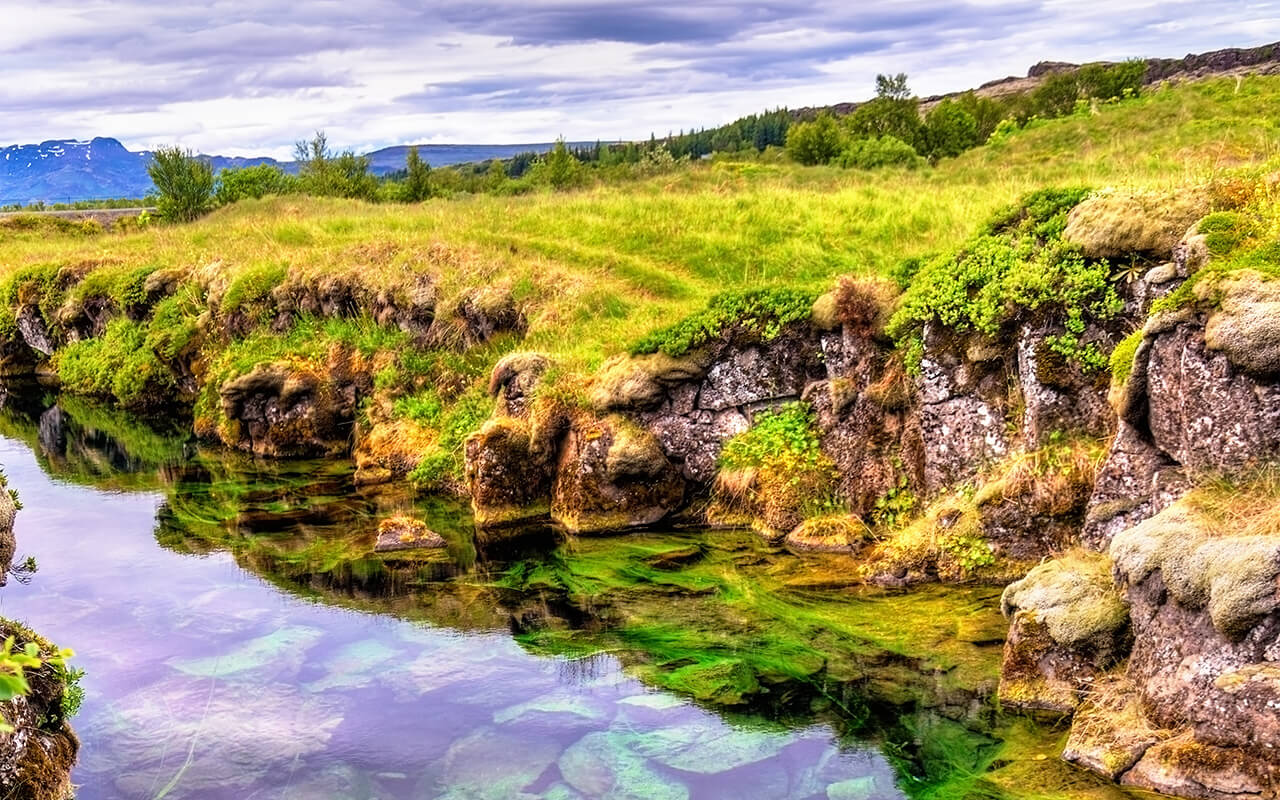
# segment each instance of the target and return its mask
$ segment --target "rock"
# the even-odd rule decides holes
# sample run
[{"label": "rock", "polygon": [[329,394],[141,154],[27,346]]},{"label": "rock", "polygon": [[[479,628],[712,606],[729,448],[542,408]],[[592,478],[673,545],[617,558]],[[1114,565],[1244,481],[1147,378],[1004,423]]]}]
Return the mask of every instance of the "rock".
[{"label": "rock", "polygon": [[10,494],[2,475],[0,475],[0,587],[5,586],[16,550],[16,540],[13,529],[17,511],[16,504]]},{"label": "rock", "polygon": [[1185,736],[1157,744],[1146,750],[1141,760],[1121,778],[1121,784],[1170,795],[1197,800],[1265,800],[1275,797],[1276,786],[1280,786],[1280,766],[1258,754],[1214,747]]},{"label": "rock", "polygon": [[726,358],[716,361],[707,371],[697,402],[698,408],[715,412],[749,405],[763,401],[779,402],[799,398],[807,379],[807,354],[802,349],[785,342],[731,351]]},{"label": "rock", "polygon": [[925,491],[929,493],[971,479],[981,465],[1006,454],[1009,446],[1005,429],[1006,377],[1001,363],[988,362],[976,364],[964,361],[964,343],[931,322],[925,329],[925,351],[921,361],[920,396],[920,426],[923,445],[923,478]]},{"label": "rock", "polygon": [[1141,710],[1141,699],[1132,684],[1122,678],[1102,679],[1093,685],[1084,702],[1075,713],[1069,736],[1062,755],[1063,760],[1115,781],[1135,765],[1150,748],[1169,734],[1152,726]]},{"label": "rock", "polygon": [[1137,253],[1150,253],[1162,256],[1170,255],[1189,227],[1209,212],[1208,199],[1201,191],[1182,191],[1175,193],[1139,192],[1118,192],[1098,193],[1084,200],[1070,212],[1063,238],[1070,243],[1079,245],[1088,258],[1110,258],[1125,257]]},{"label": "rock", "polygon": [[606,532],[653,524],[681,506],[684,496],[684,480],[667,458],[654,435],[619,416],[611,416],[600,420],[585,418],[576,419],[563,445],[552,492],[551,515],[553,520],[575,533]]},{"label": "rock", "polygon": [[[30,689],[27,694],[0,703],[0,719],[14,730],[0,733],[0,793],[15,800],[62,800],[72,795],[71,770],[77,758],[79,741],[61,712],[65,685],[60,674],[51,667],[43,667],[25,672]],[[0,638],[16,637],[16,650],[20,650],[32,640],[46,656],[54,651],[54,647],[7,620],[0,619]]]},{"label": "rock", "polygon": [[514,333],[522,336],[527,328],[527,320],[516,302],[509,286],[490,286],[465,290],[458,298],[452,314],[439,316],[433,320],[430,337],[437,345],[469,348],[487,342],[500,333]]},{"label": "rock", "polygon": [[1087,509],[1081,540],[1087,548],[1104,552],[1116,534],[1154,515],[1174,502],[1185,492],[1189,485],[1183,470],[1175,461],[1144,438],[1135,427],[1122,420],[1107,456],[1097,476]]},{"label": "rock", "polygon": [[592,384],[592,404],[598,411],[631,410],[651,408],[661,404],[669,390],[682,383],[700,381],[705,374],[709,359],[704,352],[677,358],[660,353],[634,357],[621,356],[608,360],[597,373]]},{"label": "rock", "polygon": [[432,796],[454,800],[505,800],[522,797],[521,791],[532,784],[561,756],[560,748],[551,737],[520,736],[493,728],[480,728],[453,744],[442,760],[439,793]]},{"label": "rock", "polygon": [[558,763],[560,773],[568,784],[589,797],[604,800],[687,800],[690,791],[683,783],[666,776],[634,749],[637,734],[611,731],[601,731],[588,734],[565,750]]},{"label": "rock", "polygon": [[53,354],[56,346],[48,331],[46,324],[38,308],[31,305],[24,305],[18,309],[16,316],[16,326],[21,337],[28,347],[46,357]]},{"label": "rock", "polygon": [[549,511],[553,469],[546,453],[533,451],[528,422],[507,417],[490,419],[475,433],[468,437],[464,445],[466,482],[471,496],[476,526],[486,528],[534,521],[546,517]]},{"label": "rock", "polygon": [[1210,292],[1219,296],[1218,307],[1209,314],[1204,333],[1205,342],[1209,350],[1223,352],[1232,365],[1249,374],[1264,378],[1280,374],[1280,281],[1270,280],[1252,270],[1239,270],[1212,287],[1196,285],[1198,295]]},{"label": "rock", "polygon": [[517,352],[509,354],[498,361],[492,372],[488,388],[489,394],[497,399],[496,414],[517,417],[527,417],[529,404],[532,399],[532,393],[551,364],[550,359],[542,353]]},{"label": "rock", "polygon": [[853,553],[865,546],[871,538],[871,531],[861,519],[852,515],[834,515],[807,519],[785,536],[784,542],[790,548],[797,551],[834,552]]},{"label": "rock", "polygon": [[[1022,327],[1017,340],[1017,371],[1024,407],[1021,432],[1023,441],[1029,446],[1042,445],[1049,434],[1080,433],[1100,438],[1114,433],[1115,417],[1106,400],[1106,384],[1096,375],[1086,374],[1079,365],[1054,352],[1048,345],[1048,337],[1063,332],[1056,326],[1035,325]],[[1106,345],[1106,337],[1100,330],[1085,333],[1084,342],[1099,341]]]},{"label": "rock", "polygon": [[[1155,726],[1190,729],[1196,747],[1148,752],[1135,771],[1150,783],[1167,779],[1170,754],[1181,753],[1191,780],[1213,782],[1223,758],[1246,764],[1253,759],[1275,766],[1280,758],[1280,668],[1280,536],[1233,532],[1249,527],[1248,510],[1258,502],[1244,495],[1238,500],[1244,512],[1224,529],[1192,509],[1189,497],[1147,521],[1114,537],[1111,547],[1116,577],[1131,608],[1134,640],[1126,675],[1141,694],[1143,710]],[[1187,760],[1198,752],[1209,758],[1202,771]],[[1219,758],[1216,748],[1234,751]],[[1221,795],[1188,793],[1193,797]]]},{"label": "rock", "polygon": [[1081,555],[1048,562],[1034,569],[1024,578],[1008,586],[1001,598],[1002,609],[1011,624],[1004,651],[1000,689],[1001,702],[1014,707],[1070,713],[1080,704],[1081,694],[1126,652],[1128,619],[1126,609],[1115,590],[1106,557]]},{"label": "rock", "polygon": [[429,529],[425,522],[405,516],[394,516],[383,520],[379,523],[377,538],[373,552],[391,552],[416,549],[436,549],[445,547],[446,543],[441,535]]},{"label": "rock", "polygon": [[1224,353],[1208,351],[1201,326],[1189,322],[1175,325],[1170,331],[1154,334],[1146,368],[1147,421],[1152,443],[1191,473],[1234,472],[1271,460],[1280,449],[1280,384],[1259,381],[1238,371]]},{"label": "rock", "polygon": [[643,416],[642,420],[658,440],[667,456],[677,462],[685,479],[706,485],[715,478],[718,458],[725,441],[750,428],[751,422],[747,415],[734,408],[718,413],[701,411],[684,414],[665,412]]},{"label": "rock", "polygon": [[282,361],[258,364],[249,372],[226,382],[219,391],[224,424],[218,427],[217,432],[225,444],[260,455],[278,457],[336,455],[350,451],[355,414],[361,397],[372,388],[371,376],[355,367],[356,358],[343,348],[334,347],[325,366],[306,362]]}]

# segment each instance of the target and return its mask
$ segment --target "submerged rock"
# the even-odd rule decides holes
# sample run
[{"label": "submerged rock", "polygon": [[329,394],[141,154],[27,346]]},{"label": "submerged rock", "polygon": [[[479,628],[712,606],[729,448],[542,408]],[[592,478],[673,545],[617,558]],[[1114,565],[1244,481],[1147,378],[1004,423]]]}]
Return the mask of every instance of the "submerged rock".
[{"label": "submerged rock", "polygon": [[379,523],[374,552],[392,552],[419,549],[436,549],[445,547],[446,543],[442,536],[429,528],[424,521],[404,516],[395,516],[383,520]]}]

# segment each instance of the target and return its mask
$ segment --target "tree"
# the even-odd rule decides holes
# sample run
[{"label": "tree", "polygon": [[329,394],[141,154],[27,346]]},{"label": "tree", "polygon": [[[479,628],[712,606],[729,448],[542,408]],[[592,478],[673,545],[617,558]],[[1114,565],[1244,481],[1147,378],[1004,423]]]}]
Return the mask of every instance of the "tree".
[{"label": "tree", "polygon": [[376,199],[378,191],[378,181],[369,171],[369,160],[348,149],[335,156],[327,144],[327,138],[323,131],[317,131],[312,140],[297,142],[295,146],[296,159],[300,162],[299,187],[305,193],[320,196],[331,196],[370,200]]},{"label": "tree", "polygon": [[406,164],[407,170],[404,186],[404,199],[408,202],[421,202],[432,197],[431,169],[428,163],[420,158],[417,146],[409,148]]},{"label": "tree", "polygon": [[208,162],[197,159],[191,151],[184,151],[174,146],[159,148],[153,155],[148,167],[148,173],[157,190],[157,208],[162,217],[169,220],[183,222],[194,220],[213,206],[214,180],[212,169]]},{"label": "tree", "polygon": [[941,102],[926,116],[925,127],[926,154],[932,159],[957,156],[980,143],[977,123],[973,116],[958,103],[948,99]]},{"label": "tree", "polygon": [[876,94],[878,98],[884,98],[894,100],[907,100],[912,96],[908,86],[908,77],[904,72],[892,76],[881,74],[876,75]]},{"label": "tree", "polygon": [[919,150],[922,144],[923,124],[920,119],[918,101],[914,99],[898,99],[887,97],[879,97],[861,105],[847,119],[847,126],[853,138],[867,139],[891,136],[907,143]]},{"label": "tree", "polygon": [[278,167],[272,164],[259,164],[241,168],[227,168],[219,172],[215,192],[215,199],[219,205],[226,205],[248,198],[259,198],[269,195],[284,195],[294,191],[296,180]]},{"label": "tree", "polygon": [[830,113],[823,111],[812,121],[793,124],[788,130],[786,136],[786,150],[792,159],[802,164],[809,165],[824,164],[829,162],[839,154],[844,147],[845,139],[839,125]]},{"label": "tree", "polygon": [[563,189],[580,183],[582,179],[582,165],[568,149],[563,138],[559,137],[551,151],[536,162],[532,170],[532,177],[535,183],[548,185],[555,189]]}]

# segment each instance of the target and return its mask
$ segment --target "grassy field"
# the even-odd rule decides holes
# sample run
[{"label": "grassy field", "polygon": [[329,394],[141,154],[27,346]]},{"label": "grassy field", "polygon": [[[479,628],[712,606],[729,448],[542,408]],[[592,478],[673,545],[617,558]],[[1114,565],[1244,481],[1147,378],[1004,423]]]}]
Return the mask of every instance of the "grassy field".
[{"label": "grassy field", "polygon": [[[204,303],[215,296],[224,314],[260,295],[284,278],[342,273],[377,287],[391,275],[428,274],[444,307],[474,286],[508,288],[530,322],[524,341],[504,340],[473,355],[465,371],[478,386],[491,363],[512,347],[550,352],[571,371],[587,373],[652,330],[701,309],[716,293],[762,287],[788,287],[821,292],[841,273],[884,273],[903,259],[957,247],[994,211],[1035,189],[1051,186],[1171,188],[1273,160],[1280,151],[1280,118],[1266,112],[1280,105],[1280,77],[1249,77],[1156,88],[1140,97],[1062,119],[1034,122],[1007,138],[923,170],[866,172],[774,163],[704,161],[642,181],[515,197],[465,196],[406,207],[294,196],[236,203],[190,225],[154,225],[125,233],[88,233],[75,225],[25,227],[10,220],[0,227],[0,281],[11,304],[18,299],[18,282],[67,266],[93,270],[89,283],[125,294],[151,271],[181,269],[195,285],[186,312],[170,314],[177,325],[192,327]],[[269,353],[278,358],[291,344],[259,345],[273,334],[260,333],[251,347],[242,344],[234,359],[236,372]],[[376,347],[402,347],[397,337],[363,336]],[[316,336],[292,336],[314,353]],[[93,370],[97,361],[80,358],[76,370]],[[335,335],[331,326],[319,326],[319,339]],[[204,347],[227,349],[226,339]]]}]

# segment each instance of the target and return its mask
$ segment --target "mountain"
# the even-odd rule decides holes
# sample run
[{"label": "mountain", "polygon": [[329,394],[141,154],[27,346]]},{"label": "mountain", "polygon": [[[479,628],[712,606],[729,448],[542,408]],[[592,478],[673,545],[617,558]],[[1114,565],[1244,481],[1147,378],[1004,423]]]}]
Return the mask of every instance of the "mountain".
[{"label": "mountain", "polygon": [[[145,196],[153,188],[146,171],[151,155],[149,151],[130,151],[115,138],[97,137],[88,141],[66,139],[45,141],[39,144],[11,145],[0,150],[0,206],[38,202],[55,203],[82,200]],[[547,152],[554,143],[499,145],[419,145],[420,156],[434,167],[511,157],[522,152]],[[409,146],[394,146],[370,152],[371,172],[381,175],[404,168]],[[268,157],[233,157],[200,155],[217,170],[267,163],[276,165],[288,171],[297,171],[296,162],[280,162]]]}]

